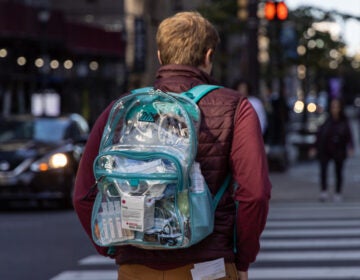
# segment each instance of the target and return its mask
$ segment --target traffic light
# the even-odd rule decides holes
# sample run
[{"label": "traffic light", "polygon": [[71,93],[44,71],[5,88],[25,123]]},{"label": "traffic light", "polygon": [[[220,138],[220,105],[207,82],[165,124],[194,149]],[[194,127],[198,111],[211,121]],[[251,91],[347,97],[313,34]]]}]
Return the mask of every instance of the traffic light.
[{"label": "traffic light", "polygon": [[266,1],[264,9],[265,18],[270,21],[277,20],[283,21],[287,19],[288,15],[288,9],[284,1]]}]

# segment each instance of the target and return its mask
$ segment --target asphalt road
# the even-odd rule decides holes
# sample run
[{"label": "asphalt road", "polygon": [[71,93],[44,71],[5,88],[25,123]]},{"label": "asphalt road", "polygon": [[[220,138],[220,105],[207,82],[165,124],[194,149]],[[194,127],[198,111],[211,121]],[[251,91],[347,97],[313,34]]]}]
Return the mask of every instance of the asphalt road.
[{"label": "asphalt road", "polygon": [[79,259],[95,253],[80,225],[75,214],[72,210],[66,210],[51,209],[39,210],[23,207],[22,209],[16,208],[0,210],[0,279],[5,280],[21,280],[25,279],[34,280],[47,280],[64,270],[74,268]]},{"label": "asphalt road", "polygon": [[[72,273],[70,277],[65,277],[57,279],[91,279],[89,278],[80,278],[85,275],[94,275],[94,270],[100,267],[104,259],[99,259],[88,238],[85,234],[73,210],[62,210],[51,208],[39,210],[34,208],[16,207],[8,209],[0,209],[0,280],[48,280],[70,271],[79,273]],[[301,212],[309,208],[309,204],[316,209],[326,207],[325,213],[337,213],[337,207],[344,208],[344,216],[339,220],[351,219],[352,215],[358,215],[359,211],[357,204],[360,200],[360,162],[359,133],[356,137],[357,144],[357,152],[354,157],[348,159],[346,163],[344,189],[344,204],[339,206],[328,204],[318,205],[318,198],[319,190],[318,175],[319,169],[316,161],[292,162],[286,172],[274,172],[269,175],[273,186],[271,204],[271,210],[276,212],[279,206],[282,213],[292,213],[294,205],[300,209],[295,215],[299,213],[302,220]],[[115,268],[112,262],[105,261],[105,269],[100,270],[103,276],[95,280],[108,279],[113,279]],[[89,259],[89,256],[99,262],[90,271],[88,267],[79,266],[79,260]],[[266,254],[259,258],[259,262],[254,267],[254,274],[261,272],[269,273],[261,270],[263,258],[267,256]],[[320,275],[323,270],[306,268],[310,275]],[[285,231],[284,236],[279,236],[281,242],[289,238],[289,233]],[[265,233],[264,237],[273,230],[270,226]],[[333,172],[329,172],[330,181],[333,181]],[[278,219],[271,212],[269,219]],[[312,256],[317,258],[322,256],[315,252]],[[294,217],[284,219],[284,221],[292,221]],[[358,255],[360,245],[354,249]],[[268,279],[259,275],[259,279]],[[307,229],[306,224],[302,230]],[[341,277],[333,279],[346,279]]]}]

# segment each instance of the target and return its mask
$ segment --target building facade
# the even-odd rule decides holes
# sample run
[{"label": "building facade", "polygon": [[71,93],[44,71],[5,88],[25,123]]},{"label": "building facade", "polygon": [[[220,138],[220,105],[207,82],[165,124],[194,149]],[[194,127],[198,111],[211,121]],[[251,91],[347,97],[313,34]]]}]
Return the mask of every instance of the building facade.
[{"label": "building facade", "polygon": [[[85,116],[92,123],[109,102],[128,89],[152,84],[158,67],[155,37],[158,24],[165,18],[179,11],[186,10],[196,10],[200,7],[211,2],[211,0],[95,0],[0,0],[0,114],[28,113],[31,109],[31,96],[35,93],[57,92],[60,96],[62,112],[76,112]],[[232,43],[232,48],[226,51],[231,55],[236,55],[237,49]],[[235,69],[239,70],[238,64]]]},{"label": "building facade", "polygon": [[123,8],[122,1],[0,1],[0,86],[1,114],[29,113],[31,109],[31,96],[35,93],[41,93],[54,92],[60,95],[61,105],[61,112],[76,112],[82,114],[92,123],[96,117],[115,96],[126,87],[126,76],[125,53],[126,43],[122,20]]}]

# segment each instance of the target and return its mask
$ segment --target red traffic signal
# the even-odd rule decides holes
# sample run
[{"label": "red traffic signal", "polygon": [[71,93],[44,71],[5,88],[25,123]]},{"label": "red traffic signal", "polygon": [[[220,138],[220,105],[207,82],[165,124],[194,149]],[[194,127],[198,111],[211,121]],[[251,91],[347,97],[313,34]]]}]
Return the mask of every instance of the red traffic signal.
[{"label": "red traffic signal", "polygon": [[283,2],[278,2],[277,5],[277,10],[276,8],[277,14],[277,18],[282,21],[287,19],[288,15],[288,9],[285,3]]},{"label": "red traffic signal", "polygon": [[270,21],[274,20],[278,20],[282,21],[287,19],[288,15],[288,9],[285,3],[282,1],[279,2],[267,1],[265,4],[264,10],[265,18]]},{"label": "red traffic signal", "polygon": [[268,20],[274,20],[276,16],[276,4],[273,2],[269,2],[269,1],[265,3],[264,11],[265,17]]}]

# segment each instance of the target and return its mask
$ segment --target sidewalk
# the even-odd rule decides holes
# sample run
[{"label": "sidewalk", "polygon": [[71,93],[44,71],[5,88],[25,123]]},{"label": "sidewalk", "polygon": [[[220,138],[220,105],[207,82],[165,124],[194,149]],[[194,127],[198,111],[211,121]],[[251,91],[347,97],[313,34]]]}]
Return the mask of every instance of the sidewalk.
[{"label": "sidewalk", "polygon": [[[272,184],[272,202],[318,202],[318,199],[320,191],[320,169],[318,161],[315,160],[302,162],[296,161],[293,155],[295,150],[293,146],[289,145],[287,148],[290,158],[291,163],[288,169],[283,173],[270,172],[270,177]],[[352,131],[355,148],[355,155],[352,157],[347,159],[344,166],[343,198],[345,202],[352,202],[356,201],[360,202],[360,125],[359,120],[355,116],[355,111],[348,110],[348,116],[350,116],[350,123]],[[328,179],[330,192],[334,191],[335,173],[333,163],[330,163],[328,171]]]},{"label": "sidewalk", "polygon": [[[309,161],[307,162],[294,162],[284,173],[278,173],[274,172],[270,173],[270,179],[272,183],[272,195],[271,202],[317,202],[320,190],[319,179],[319,165],[317,161]],[[345,163],[344,172],[343,197],[344,201],[354,202],[355,201],[360,201],[360,156],[359,150],[355,156],[347,159]],[[333,164],[330,164],[328,172],[330,192],[333,192],[334,188],[335,177]]]}]

